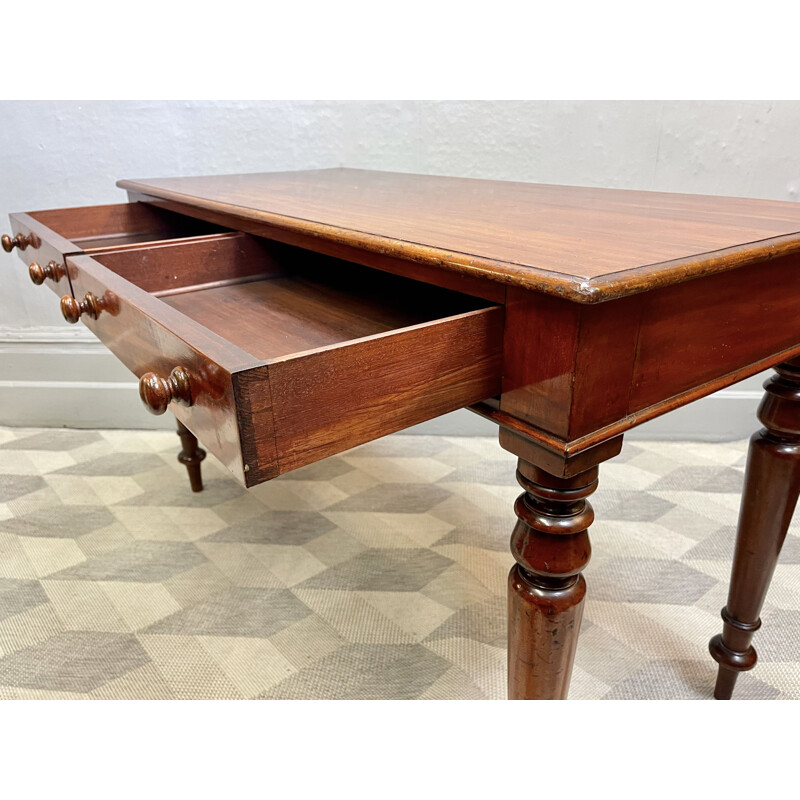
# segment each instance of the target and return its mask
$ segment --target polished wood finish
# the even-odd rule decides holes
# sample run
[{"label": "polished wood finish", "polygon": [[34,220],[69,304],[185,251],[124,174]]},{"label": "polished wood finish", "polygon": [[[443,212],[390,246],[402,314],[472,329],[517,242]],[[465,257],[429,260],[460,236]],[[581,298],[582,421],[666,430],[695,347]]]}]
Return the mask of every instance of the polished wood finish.
[{"label": "polished wood finish", "polygon": [[[499,442],[501,447],[521,459],[536,465],[547,472],[558,477],[571,478],[620,453],[623,439],[621,435],[608,439],[588,449],[572,454],[560,454],[541,446],[538,440],[529,436],[529,430],[507,417],[502,412],[482,414],[499,424]],[[473,410],[482,410],[483,404],[473,406]],[[512,428],[507,422],[515,423]]]},{"label": "polished wood finish", "polygon": [[739,672],[752,669],[758,657],[750,642],[761,624],[759,617],[800,492],[800,358],[776,367],[777,375],[765,383],[766,394],[758,410],[759,419],[765,427],[751,437],[728,600],[721,613],[724,621],[723,633],[714,637],[709,646],[711,654],[720,665],[715,692],[716,699],[730,699]]},{"label": "polished wood finish", "polygon": [[498,410],[527,428],[526,433],[545,447],[559,453],[574,455],[658,415],[734,383],[800,351],[800,255],[792,255],[597,305],[587,306],[537,293],[509,288],[507,300],[503,394]]},{"label": "polished wood finish", "polygon": [[505,365],[500,410],[545,432],[556,439],[567,443],[625,416],[630,387],[630,372],[637,354],[637,335],[641,313],[641,297],[631,297],[594,306],[587,306],[549,296],[511,288],[506,299],[507,333],[504,343]]},{"label": "polished wood finish", "polygon": [[11,253],[15,247],[16,247],[23,251],[28,247],[31,242],[30,238],[18,232],[13,238],[7,234],[3,234],[1,238],[2,247],[5,252]]},{"label": "polished wood finish", "polygon": [[177,432],[181,440],[182,448],[178,455],[178,461],[186,466],[190,481],[190,485],[193,492],[199,492],[203,490],[203,486],[201,470],[201,464],[206,456],[206,452],[198,446],[198,441],[194,434],[178,419],[177,424]]},{"label": "polished wood finish", "polygon": [[[800,344],[800,255],[792,255],[742,267],[738,271],[716,275],[649,294],[647,303],[643,307],[638,339],[638,355],[634,369],[628,412],[632,414],[663,401],[665,392],[675,395],[692,390],[718,377],[734,373],[750,365],[757,365],[773,354],[797,349]],[[775,319],[794,320],[796,325],[775,324]]]},{"label": "polished wood finish", "polygon": [[84,315],[94,320],[98,319],[101,312],[106,303],[102,300],[100,300],[91,292],[87,292],[82,300],[78,300],[70,295],[62,296],[60,304],[62,315],[67,322],[74,325]]},{"label": "polished wood finish", "polygon": [[584,303],[596,302],[800,251],[800,225],[795,204],[771,201],[466,179],[345,169],[296,172],[118,181],[119,186],[136,193],[180,204],[185,214],[209,211],[261,224],[260,235],[270,236],[273,229],[289,230],[313,238],[330,240],[396,257],[435,265],[439,269],[549,293]]},{"label": "polished wood finish", "polygon": [[357,341],[346,348],[321,348],[292,359],[278,360],[269,367],[271,394],[275,411],[276,437],[282,472],[296,468],[439,415],[442,409],[454,410],[500,390],[503,309],[490,307],[403,329],[401,333],[380,334]]},{"label": "polished wood finish", "polygon": [[296,264],[289,274],[271,276],[266,274],[247,281],[221,281],[216,284],[198,286],[189,291],[158,295],[168,304],[261,359],[270,359],[430,322],[442,316],[450,316],[479,308],[484,305],[471,299],[350,265],[347,271],[329,271],[316,264],[303,261]]},{"label": "polished wood finish", "polygon": [[15,238],[5,237],[3,248],[9,252],[16,246],[20,247],[19,257],[28,265],[30,276],[34,283],[44,283],[61,295],[64,287],[55,286],[66,273],[65,258],[70,255],[81,253],[99,253],[110,249],[117,250],[136,249],[143,244],[164,240],[184,239],[209,235],[223,230],[218,226],[140,203],[119,204],[38,211],[10,214],[12,228],[16,234]]},{"label": "polished wood finish", "polygon": [[83,323],[138,377],[151,372],[166,378],[175,366],[182,366],[190,372],[196,384],[197,398],[191,409],[173,403],[170,408],[239,479],[243,480],[243,463],[232,374],[257,367],[259,360],[215,334],[136,286],[89,256],[82,255],[68,258],[68,266],[76,295],[91,293],[107,304],[114,303],[114,313],[104,313],[96,320],[83,316]]},{"label": "polished wood finish", "polygon": [[[163,413],[167,406],[248,486],[329,455],[498,393],[500,389],[503,309],[481,300],[298,250],[275,252],[239,235],[97,255],[70,257],[68,265],[76,294],[87,291],[115,311],[87,324],[140,379],[141,398],[153,413]],[[181,395],[171,372],[175,366],[185,368],[188,377]],[[196,269],[165,269],[171,258],[200,266]],[[145,292],[134,279],[155,291]],[[175,405],[190,396],[191,404]]]},{"label": "polished wood finish", "polygon": [[232,216],[226,213],[129,191],[129,201],[144,203],[176,213],[189,215],[208,222],[224,226],[231,226],[269,242],[274,246],[283,244],[295,248],[302,248],[305,252],[333,257],[343,262],[365,266],[399,275],[433,285],[500,303],[504,302],[506,289],[504,284],[491,280],[487,280],[481,275],[440,269],[434,261],[427,261],[416,252],[405,253],[403,258],[388,254],[381,248],[368,249],[348,243],[346,236],[331,239],[304,233],[290,228],[277,227],[244,217]]},{"label": "polished wood finish", "polygon": [[140,203],[123,203],[119,204],[35,211],[11,216],[13,226],[16,220],[28,228],[28,235],[63,249],[62,255],[80,252],[88,253],[161,240],[190,237],[217,232],[218,227]]},{"label": "polished wood finish", "polygon": [[[589,557],[587,496],[595,489],[598,465],[619,452],[625,430],[781,362],[788,362],[761,409],[767,430],[751,448],[746,499],[725,630],[715,650],[722,668],[718,696],[730,691],[737,670],[755,661],[749,643],[796,491],[790,457],[796,447],[794,370],[800,353],[800,214],[795,203],[335,170],[263,175],[221,176],[120,182],[134,203],[11,216],[14,233],[31,241],[22,260],[61,263],[65,253],[73,301],[66,304],[70,319],[78,315],[139,378],[151,409],[170,409],[247,486],[464,405],[499,424],[501,446],[518,456],[522,488],[511,547],[517,562],[509,581],[509,690],[512,697],[566,697],[585,590],[581,573]],[[94,320],[85,305],[91,295],[102,313]]]},{"label": "polished wood finish", "polygon": [[594,517],[591,506],[586,499],[597,487],[597,466],[570,478],[558,478],[520,459],[516,477],[524,490],[514,507],[518,520],[511,538],[511,550],[516,562],[509,575],[508,584],[508,693],[510,699],[566,699],[580,630],[586,586],[582,571],[589,561],[591,553],[588,531]]},{"label": "polished wood finish", "polygon": [[50,280],[57,284],[66,274],[66,270],[64,266],[55,261],[50,260],[44,267],[33,261],[29,266],[29,276],[32,282],[36,285],[42,285],[46,280]]},{"label": "polished wood finish", "polygon": [[149,412],[155,415],[160,415],[166,412],[168,406],[172,401],[188,408],[193,405],[197,390],[192,388],[193,383],[200,384],[185,367],[175,366],[166,378],[160,376],[152,372],[145,373],[139,380],[139,392],[141,400]]},{"label": "polished wood finish", "polygon": [[274,277],[282,274],[281,265],[272,252],[272,243],[236,232],[209,235],[128,248],[113,249],[113,256],[103,262],[109,269],[149,293],[162,297],[261,278]]}]

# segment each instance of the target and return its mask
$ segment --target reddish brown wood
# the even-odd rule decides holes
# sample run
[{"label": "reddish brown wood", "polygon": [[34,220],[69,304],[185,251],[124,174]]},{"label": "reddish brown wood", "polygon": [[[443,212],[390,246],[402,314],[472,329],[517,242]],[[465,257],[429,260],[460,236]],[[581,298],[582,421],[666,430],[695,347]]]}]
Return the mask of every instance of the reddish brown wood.
[{"label": "reddish brown wood", "polygon": [[[233,227],[269,241],[274,249],[286,245],[289,250],[300,248],[310,255],[315,254],[333,257],[342,262],[361,265],[399,275],[422,282],[500,303],[504,302],[506,287],[501,283],[459,270],[443,270],[415,252],[404,253],[404,257],[386,253],[380,249],[367,249],[347,243],[346,237],[330,239],[237,216],[222,212],[130,191],[129,198],[131,202],[140,202],[222,226]],[[279,251],[274,250],[276,257],[280,257]]]},{"label": "reddish brown wood", "polygon": [[299,264],[286,276],[210,287],[163,297],[165,302],[259,358],[272,359],[428,322],[480,307],[482,303],[454,294],[350,265],[350,271],[335,270],[328,273],[307,269],[307,264]]},{"label": "reddish brown wood", "polygon": [[35,285],[42,285],[47,279],[57,284],[66,274],[66,270],[63,265],[55,261],[51,260],[44,267],[33,261],[29,266],[29,276]]},{"label": "reddish brown wood", "polygon": [[566,442],[576,439],[625,416],[630,390],[630,375],[636,354],[642,297],[630,297],[594,306],[585,306],[558,298],[519,289],[508,289],[507,304],[503,392],[499,409]]},{"label": "reddish brown wood", "polygon": [[[187,369],[192,406],[169,406],[247,486],[468,403],[501,426],[500,444],[518,456],[525,494],[520,502],[510,597],[512,690],[518,697],[565,695],[584,589],[580,571],[588,556],[586,496],[599,462],[619,452],[621,432],[800,353],[800,217],[797,204],[733,198],[716,198],[334,170],[301,173],[121,182],[133,195],[153,203],[49,211],[11,217],[25,263],[61,263],[65,253],[94,252],[68,260],[72,293],[67,316],[79,316],[136,374],[155,373],[145,384],[157,409],[184,393],[168,376],[176,365]],[[753,447],[751,483],[764,495],[764,463],[793,491],[786,464],[788,421],[776,418],[766,442]],[[733,623],[731,612],[726,635],[748,633],[755,622]],[[213,233],[216,224],[265,237]],[[762,571],[774,551],[774,533],[760,562]],[[726,652],[749,655],[740,637]]]},{"label": "reddish brown wood", "polygon": [[193,292],[208,286],[216,286],[250,280],[277,276],[282,273],[281,266],[270,252],[270,243],[241,233],[225,233],[175,240],[159,244],[114,250],[101,259],[107,267],[147,292],[163,297],[184,292]]},{"label": "reddish brown wood", "polygon": [[[26,217],[32,231],[38,238],[58,244],[65,241],[70,243],[69,249],[65,248],[63,255],[78,252],[90,252],[123,245],[200,235],[220,231],[216,226],[140,203],[123,203],[110,205],[35,211],[18,217]],[[31,220],[39,224],[31,226]]]},{"label": "reddish brown wood", "polygon": [[501,447],[517,456],[518,458],[531,463],[557,477],[573,477],[608,459],[612,458],[620,453],[623,439],[621,435],[605,440],[591,448],[572,454],[555,453],[543,447],[524,430],[507,427],[503,422],[502,415],[488,417],[499,423],[499,442]]},{"label": "reddish brown wood", "polygon": [[139,385],[140,397],[148,411],[156,415],[165,413],[169,404],[175,402],[186,407],[192,407],[198,390],[192,386],[198,382],[186,368],[179,366],[173,368],[166,378],[151,372],[146,373],[140,378]]},{"label": "reddish brown wood", "polygon": [[597,302],[800,250],[797,204],[770,201],[478,180],[342,169],[299,172],[118,181],[119,187],[184,205],[190,215],[206,210],[261,224],[263,236],[280,229],[437,266],[438,270],[453,271],[550,293],[585,303]]},{"label": "reddish brown wood", "polygon": [[[104,309],[115,308],[87,325],[143,380],[140,386],[144,402],[157,414],[170,407],[247,486],[500,392],[503,309],[480,300],[357,267],[297,252],[282,259],[280,269],[253,244],[240,259],[242,242],[233,237],[215,239],[158,247],[152,261],[159,269],[133,268],[131,252],[69,258],[75,292],[95,295]],[[242,277],[241,282],[191,286],[192,274],[185,269],[174,272],[187,290],[156,297],[122,277],[122,273],[151,286],[158,285],[168,254],[202,262],[204,280],[218,264],[220,275]],[[171,377],[176,366],[186,370],[191,405],[177,406],[171,401],[185,398]],[[136,256],[147,263],[152,255],[142,247]],[[230,267],[226,257],[234,256],[239,266]],[[241,275],[243,265],[254,274]]]},{"label": "reddish brown wood", "polygon": [[593,520],[593,511],[586,499],[596,489],[598,469],[594,467],[571,478],[558,478],[520,459],[516,477],[525,491],[514,504],[518,520],[511,539],[511,551],[517,563],[510,571],[508,585],[508,691],[510,699],[566,699],[580,630],[586,586],[582,573],[592,554],[587,530]]},{"label": "reddish brown wood", "polygon": [[193,492],[200,492],[203,488],[201,469],[201,464],[206,456],[206,452],[198,446],[198,440],[194,435],[181,421],[177,419],[177,432],[181,440],[182,448],[178,455],[178,461],[186,466],[190,481],[190,485]]},{"label": "reddish brown wood", "polygon": [[236,373],[232,377],[235,392],[237,399],[237,418],[240,432],[240,440],[243,468],[243,481],[247,487],[256,485],[280,474],[279,454],[276,442],[274,412],[268,366],[263,366]]},{"label": "reddish brown wood", "polygon": [[800,352],[800,256],[792,255],[597,305],[587,306],[532,292],[509,288],[507,301],[503,390],[499,410],[544,446],[565,455],[583,451],[646,420],[743,379]]},{"label": "reddish brown wood", "polygon": [[759,362],[764,358],[800,344],[800,255],[791,255],[649,293],[644,298],[628,413],[633,413],[663,401],[666,397],[692,390],[710,380]]},{"label": "reddish brown wood", "polygon": [[16,235],[13,240],[9,236],[7,251],[18,245],[20,258],[29,266],[29,273],[34,283],[43,283],[61,295],[65,288],[71,291],[71,286],[55,286],[66,273],[66,257],[72,254],[102,252],[107,249],[123,250],[159,240],[191,237],[223,230],[217,226],[140,203],[119,204],[50,210],[10,214],[11,225]]},{"label": "reddish brown wood", "polygon": [[68,264],[76,296],[91,292],[107,306],[113,304],[113,311],[103,312],[96,321],[83,315],[82,320],[119,359],[139,378],[149,371],[166,378],[177,365],[186,368],[193,377],[194,402],[190,409],[173,403],[171,409],[235,475],[244,481],[239,429],[232,374],[259,366],[259,361],[118,275],[90,256],[69,257]]},{"label": "reddish brown wood", "polygon": [[777,375],[765,383],[766,393],[757,413],[765,427],[751,438],[727,605],[722,611],[723,633],[714,637],[709,646],[711,654],[720,665],[715,694],[716,699],[730,699],[739,672],[751,669],[758,659],[750,641],[761,624],[759,617],[800,492],[800,358],[776,367]]},{"label": "reddish brown wood", "polygon": [[63,317],[69,324],[76,324],[83,315],[94,320],[98,319],[101,312],[109,307],[113,302],[111,298],[107,295],[103,295],[100,299],[91,292],[86,292],[82,300],[76,299],[70,295],[62,296],[60,305]]},{"label": "reddish brown wood", "polygon": [[6,233],[1,236],[3,250],[8,253],[11,253],[15,247],[16,247],[24,251],[30,243],[30,239],[23,234],[19,233],[12,237]]},{"label": "reddish brown wood", "polygon": [[393,332],[373,336],[343,347],[331,347],[274,362],[269,369],[280,472],[291,470],[349,448],[467,405],[500,391],[503,309],[493,306]]}]

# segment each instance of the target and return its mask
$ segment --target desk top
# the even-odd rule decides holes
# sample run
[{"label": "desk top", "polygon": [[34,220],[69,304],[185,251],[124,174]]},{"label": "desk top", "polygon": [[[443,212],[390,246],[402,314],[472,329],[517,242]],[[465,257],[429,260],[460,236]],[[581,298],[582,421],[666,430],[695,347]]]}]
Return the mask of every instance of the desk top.
[{"label": "desk top", "polygon": [[348,169],[307,171],[118,181],[118,186],[135,193],[236,218],[260,221],[268,228],[273,226],[451,270],[540,291],[585,303],[602,301],[784,255],[800,253],[800,203],[752,199],[494,181]]}]

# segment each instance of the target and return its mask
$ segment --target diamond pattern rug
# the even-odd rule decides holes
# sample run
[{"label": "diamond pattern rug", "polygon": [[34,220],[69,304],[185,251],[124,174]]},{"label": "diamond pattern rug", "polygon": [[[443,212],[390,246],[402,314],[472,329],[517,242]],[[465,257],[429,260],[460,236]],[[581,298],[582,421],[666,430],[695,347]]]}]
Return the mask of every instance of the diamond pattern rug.
[{"label": "diamond pattern rug", "polygon": [[[192,494],[184,468],[176,461],[179,439],[169,432],[0,429],[0,698],[385,699],[502,699],[505,695],[506,576],[512,562],[507,543],[515,520],[511,505],[520,491],[514,479],[515,460],[491,438],[394,435],[245,491],[210,455],[203,465],[206,490]],[[601,469],[601,485],[592,499],[598,517],[591,530],[594,556],[585,573],[589,588],[570,696],[574,699],[710,699],[716,671],[706,649],[709,638],[721,629],[719,611],[725,601],[747,442],[712,444],[634,441]],[[800,698],[800,521],[795,517],[757,633],[758,666],[738,679],[738,699]]]}]

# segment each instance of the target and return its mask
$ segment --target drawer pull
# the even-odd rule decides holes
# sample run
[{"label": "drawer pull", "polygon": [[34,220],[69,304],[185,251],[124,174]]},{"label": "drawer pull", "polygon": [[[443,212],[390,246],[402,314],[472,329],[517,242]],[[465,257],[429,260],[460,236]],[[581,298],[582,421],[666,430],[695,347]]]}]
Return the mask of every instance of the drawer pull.
[{"label": "drawer pull", "polygon": [[3,249],[8,253],[11,253],[15,246],[16,247],[24,251],[29,245],[33,244],[33,238],[19,233],[13,238],[7,234],[2,235],[1,240]]},{"label": "drawer pull", "polygon": [[37,285],[43,284],[45,279],[49,279],[57,283],[65,274],[63,266],[54,261],[50,261],[46,266],[42,267],[37,262],[32,262],[29,266],[29,275],[33,283]]},{"label": "drawer pull", "polygon": [[67,322],[73,324],[77,323],[82,315],[85,314],[93,319],[97,319],[102,309],[101,303],[96,296],[89,292],[85,295],[83,300],[79,301],[71,296],[67,295],[63,296],[60,303],[62,314]]},{"label": "drawer pull", "polygon": [[173,368],[168,378],[164,379],[155,373],[151,372],[146,373],[140,378],[139,387],[140,398],[149,411],[153,414],[158,415],[165,413],[170,402],[174,401],[184,406],[191,407],[193,402],[190,373],[186,368],[180,366]]}]

